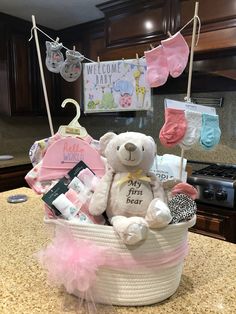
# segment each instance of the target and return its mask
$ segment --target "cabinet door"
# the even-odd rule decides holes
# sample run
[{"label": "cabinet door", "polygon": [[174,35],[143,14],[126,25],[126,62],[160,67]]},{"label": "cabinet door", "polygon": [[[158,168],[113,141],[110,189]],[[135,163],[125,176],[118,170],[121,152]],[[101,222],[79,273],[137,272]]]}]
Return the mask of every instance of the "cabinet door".
[{"label": "cabinet door", "polygon": [[[214,0],[216,1],[208,0],[198,0],[199,4],[199,12],[198,14],[201,20],[201,30],[200,39],[197,47],[195,47],[195,51],[203,52],[219,49],[225,49],[235,47],[236,27],[236,11],[235,0]],[[174,3],[178,3],[172,11],[172,19],[176,19],[175,27],[175,31],[182,27],[190,20],[191,20],[194,14],[195,0],[173,0]],[[191,37],[193,24],[191,23],[182,31],[189,45],[191,42]]]},{"label": "cabinet door", "polygon": [[225,216],[221,216],[219,215],[215,216],[200,212],[200,213],[197,214],[197,221],[193,229],[197,230],[199,232],[219,239],[226,240],[226,233],[227,225],[229,218],[230,217]]},{"label": "cabinet door", "polygon": [[9,91],[9,79],[8,58],[8,44],[7,46],[8,40],[8,35],[6,25],[0,20],[0,34],[1,32],[0,41],[0,95],[1,93],[0,100],[0,114],[9,115],[11,112],[10,94]]},{"label": "cabinet door", "polygon": [[153,39],[155,41],[165,37],[166,32],[169,30],[170,4],[170,0],[152,0],[148,1],[140,0],[122,2],[115,3],[111,2],[111,1],[98,5],[99,9],[104,12],[106,25],[106,45],[108,48],[115,47],[129,46],[134,44],[148,42]]},{"label": "cabinet door", "polygon": [[[235,0],[226,0],[228,1],[222,0],[198,0],[199,4],[199,16],[201,20],[202,24],[202,31],[206,31],[219,29],[235,26],[235,17],[236,11]],[[180,28],[184,25],[193,17],[194,13],[195,4],[196,0],[180,0]],[[192,24],[188,27],[192,28]]]},{"label": "cabinet door", "polygon": [[32,89],[30,75],[31,74],[30,67],[30,45],[27,38],[26,34],[14,32],[10,36],[8,60],[9,72],[9,81],[10,85],[9,88],[11,103],[11,115],[15,115],[28,113],[32,112]]},{"label": "cabinet door", "polygon": [[[31,54],[31,74],[32,96],[32,113],[35,115],[46,115],[46,108],[45,99],[43,91],[42,82],[39,65],[38,57],[36,49],[35,41],[33,39],[30,52]],[[57,107],[60,93],[59,84],[59,78],[60,74],[53,73],[48,70],[45,64],[46,56],[46,47],[45,42],[47,41],[43,38],[40,42],[40,49],[42,61],[44,76],[49,104],[52,115],[57,112]]]},{"label": "cabinet door", "polygon": [[233,210],[207,206],[202,204],[198,204],[197,215],[197,221],[195,225],[192,230],[198,233],[210,236],[218,239],[225,240],[231,242],[236,243],[236,212]]}]

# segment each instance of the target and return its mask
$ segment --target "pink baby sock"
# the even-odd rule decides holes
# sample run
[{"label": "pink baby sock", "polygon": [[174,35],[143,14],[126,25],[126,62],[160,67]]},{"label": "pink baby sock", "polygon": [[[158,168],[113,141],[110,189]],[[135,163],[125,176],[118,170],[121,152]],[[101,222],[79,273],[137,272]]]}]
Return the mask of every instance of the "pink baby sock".
[{"label": "pink baby sock", "polygon": [[159,138],[163,146],[169,147],[173,147],[181,141],[185,134],[187,126],[187,121],[186,123],[185,115],[183,110],[169,108],[165,108],[165,122],[161,130],[160,131]]},{"label": "pink baby sock", "polygon": [[163,47],[159,45],[159,46],[149,51],[144,52],[146,60],[147,68],[147,70],[146,79],[150,87],[157,87],[163,85],[164,85],[167,80],[169,73],[167,61],[166,56],[165,56],[163,51]]},{"label": "pink baby sock", "polygon": [[168,66],[170,74],[173,78],[175,78],[181,75],[187,65],[189,53],[189,48],[184,38],[179,31],[173,36],[165,40],[161,41],[163,48],[164,53],[167,59]]}]

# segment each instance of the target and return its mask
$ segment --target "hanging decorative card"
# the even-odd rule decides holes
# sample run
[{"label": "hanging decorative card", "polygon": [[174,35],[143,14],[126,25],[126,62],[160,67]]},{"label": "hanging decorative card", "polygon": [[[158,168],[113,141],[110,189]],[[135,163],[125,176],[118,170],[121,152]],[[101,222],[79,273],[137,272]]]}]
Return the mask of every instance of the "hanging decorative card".
[{"label": "hanging decorative card", "polygon": [[145,80],[146,70],[146,61],[143,59],[135,59],[133,60],[123,60],[89,63],[85,63],[83,72],[84,80],[84,103],[85,113],[106,112],[131,111],[149,110],[151,107],[151,92]]}]

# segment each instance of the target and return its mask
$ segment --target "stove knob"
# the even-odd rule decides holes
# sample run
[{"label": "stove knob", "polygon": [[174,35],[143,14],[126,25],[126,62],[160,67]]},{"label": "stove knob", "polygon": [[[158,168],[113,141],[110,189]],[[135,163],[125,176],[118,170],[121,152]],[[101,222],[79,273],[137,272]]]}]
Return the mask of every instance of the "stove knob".
[{"label": "stove knob", "polygon": [[227,199],[227,192],[223,190],[220,190],[216,192],[216,199],[220,201],[223,201]]},{"label": "stove knob", "polygon": [[214,190],[206,189],[203,191],[203,194],[204,198],[209,199],[213,199],[214,195]]}]

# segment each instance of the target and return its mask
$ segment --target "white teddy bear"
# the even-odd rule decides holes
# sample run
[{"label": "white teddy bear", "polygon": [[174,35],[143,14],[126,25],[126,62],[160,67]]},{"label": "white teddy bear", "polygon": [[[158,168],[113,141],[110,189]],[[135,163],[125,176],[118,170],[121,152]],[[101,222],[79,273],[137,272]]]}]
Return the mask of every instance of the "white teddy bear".
[{"label": "white teddy bear", "polygon": [[136,132],[128,132],[117,135],[110,131],[100,138],[100,144],[101,154],[106,157],[108,166],[105,174],[101,179],[97,187],[91,200],[89,210],[92,215],[99,215],[106,211],[106,213],[114,229],[125,244],[133,245],[146,238],[148,228],[161,228],[169,224],[172,219],[169,208],[166,204],[166,197],[160,181],[154,174],[149,172],[154,160],[156,152],[156,146],[152,137]]}]

